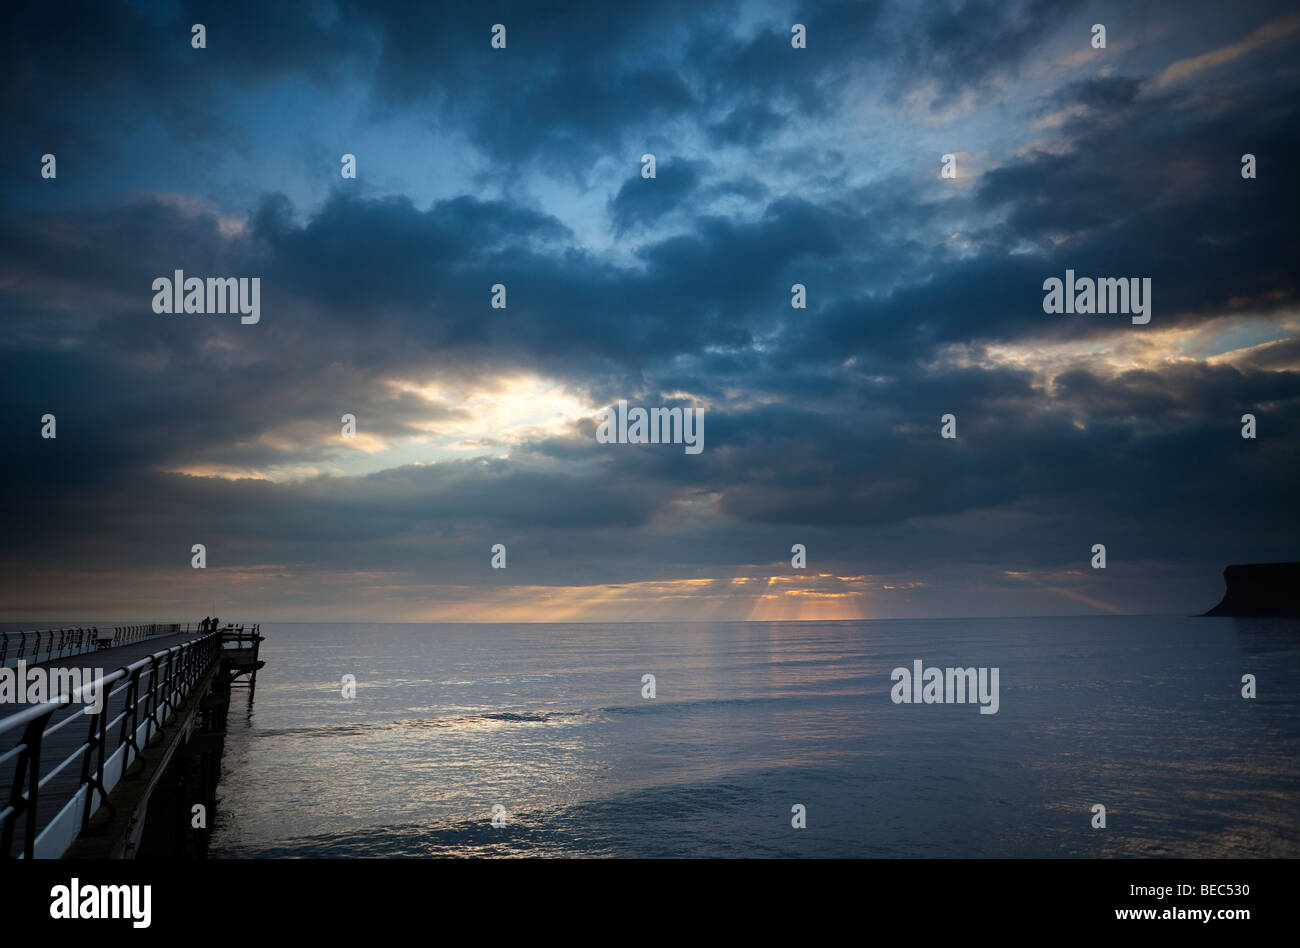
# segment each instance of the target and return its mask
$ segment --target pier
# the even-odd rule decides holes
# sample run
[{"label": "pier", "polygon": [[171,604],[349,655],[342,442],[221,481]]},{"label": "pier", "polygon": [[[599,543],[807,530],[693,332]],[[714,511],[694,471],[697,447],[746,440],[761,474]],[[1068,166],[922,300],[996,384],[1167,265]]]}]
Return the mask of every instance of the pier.
[{"label": "pier", "polygon": [[[0,706],[0,858],[130,858],[202,856],[212,824],[231,690],[244,689],[252,703],[262,637],[259,625],[210,630],[193,625],[157,624],[114,628],[111,634],[91,628],[0,635],[0,670],[40,670],[53,679],[61,669],[113,668],[52,700]],[[201,805],[202,821],[193,816]]]}]

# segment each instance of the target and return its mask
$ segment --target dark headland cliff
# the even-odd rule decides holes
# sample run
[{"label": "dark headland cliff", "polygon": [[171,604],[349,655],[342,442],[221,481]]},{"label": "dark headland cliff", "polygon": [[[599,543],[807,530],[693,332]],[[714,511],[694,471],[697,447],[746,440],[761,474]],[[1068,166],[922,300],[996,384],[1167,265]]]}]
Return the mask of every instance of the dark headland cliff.
[{"label": "dark headland cliff", "polygon": [[1300,617],[1300,562],[1229,565],[1224,572],[1227,590],[1221,602],[1204,615],[1209,616],[1272,617]]}]

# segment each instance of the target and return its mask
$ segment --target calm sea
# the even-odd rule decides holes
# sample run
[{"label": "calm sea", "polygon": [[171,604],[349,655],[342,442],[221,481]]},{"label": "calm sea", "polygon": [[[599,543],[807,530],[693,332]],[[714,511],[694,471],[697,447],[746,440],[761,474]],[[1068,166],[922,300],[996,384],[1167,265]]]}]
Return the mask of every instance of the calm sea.
[{"label": "calm sea", "polygon": [[[1106,617],[790,623],[642,624],[265,624],[264,660],[250,711],[239,691],[232,702],[212,854],[219,857],[558,856],[900,857],[905,856],[1300,856],[1300,622],[1173,617]],[[894,705],[890,672],[917,659],[928,665],[1000,668],[1000,710],[983,716],[975,704]],[[1241,678],[1257,678],[1258,698],[1243,700]],[[806,830],[790,826],[795,804],[806,807]],[[341,697],[344,675],[356,676],[356,699]],[[1106,806],[1106,829],[1091,827],[1096,803]],[[655,675],[656,698],[641,697],[646,673]],[[495,805],[505,807],[505,827],[491,825]]]}]

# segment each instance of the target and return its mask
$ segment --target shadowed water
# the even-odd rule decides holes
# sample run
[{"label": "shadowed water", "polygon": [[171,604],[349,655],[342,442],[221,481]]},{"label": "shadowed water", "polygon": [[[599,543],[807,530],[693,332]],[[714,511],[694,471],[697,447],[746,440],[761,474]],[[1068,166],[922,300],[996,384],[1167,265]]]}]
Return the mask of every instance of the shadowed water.
[{"label": "shadowed water", "polygon": [[[255,704],[246,716],[240,692],[232,706],[212,856],[254,856],[1300,856],[1300,623],[1167,616],[798,623],[543,625],[266,624]],[[977,705],[894,705],[889,673],[919,658],[928,665],[1000,667],[1000,711],[981,716]],[[1257,676],[1259,698],[1243,700],[1241,676]],[[791,805],[807,806],[807,829],[791,828]],[[657,676],[657,698],[640,696],[645,672]],[[343,675],[357,676],[356,700],[341,697]],[[1107,828],[1093,830],[1091,807],[1107,807]],[[492,805],[506,806],[508,825],[491,826]]]}]

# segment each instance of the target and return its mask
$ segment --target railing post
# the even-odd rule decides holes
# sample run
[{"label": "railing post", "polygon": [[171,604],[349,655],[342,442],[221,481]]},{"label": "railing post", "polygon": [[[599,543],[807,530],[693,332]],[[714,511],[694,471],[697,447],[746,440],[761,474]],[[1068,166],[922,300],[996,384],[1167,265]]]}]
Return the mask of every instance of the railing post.
[{"label": "railing post", "polygon": [[154,728],[157,723],[156,717],[159,658],[155,655],[150,657],[149,689],[147,694],[146,711],[148,718],[146,725],[145,746],[149,744]]},{"label": "railing post", "polygon": [[[17,819],[21,816],[25,817],[23,844],[23,854],[26,859],[34,858],[34,845],[36,834],[36,807],[39,791],[41,743],[46,726],[54,710],[52,706],[49,712],[28,722],[21,741],[23,748],[19,755],[10,792],[9,806],[12,810],[0,831],[0,858],[10,858],[14,833]],[[23,792],[24,778],[27,783],[27,793]]]},{"label": "railing post", "polygon": [[[107,716],[109,712],[109,702],[106,697],[99,711],[93,713],[89,725],[86,750],[83,755],[80,786],[86,788],[86,796],[81,817],[81,832],[85,832],[88,827],[92,809],[93,792],[98,791],[101,803],[109,808],[111,816],[115,814],[115,809],[109,800],[109,796],[105,789],[103,782]],[[91,773],[92,757],[97,757],[94,773]]]},{"label": "railing post", "polygon": [[165,724],[170,719],[174,712],[174,704],[173,685],[175,662],[175,652],[168,651],[166,659],[166,665],[163,674],[163,699],[165,703],[165,708],[161,724]]},{"label": "railing post", "polygon": [[[126,748],[123,755],[122,775],[125,780],[127,768],[132,761],[141,757],[141,749],[137,742],[140,667],[132,672],[126,695],[126,703],[123,710],[122,732],[119,737],[119,746]],[[134,758],[130,755],[134,750]]]}]

